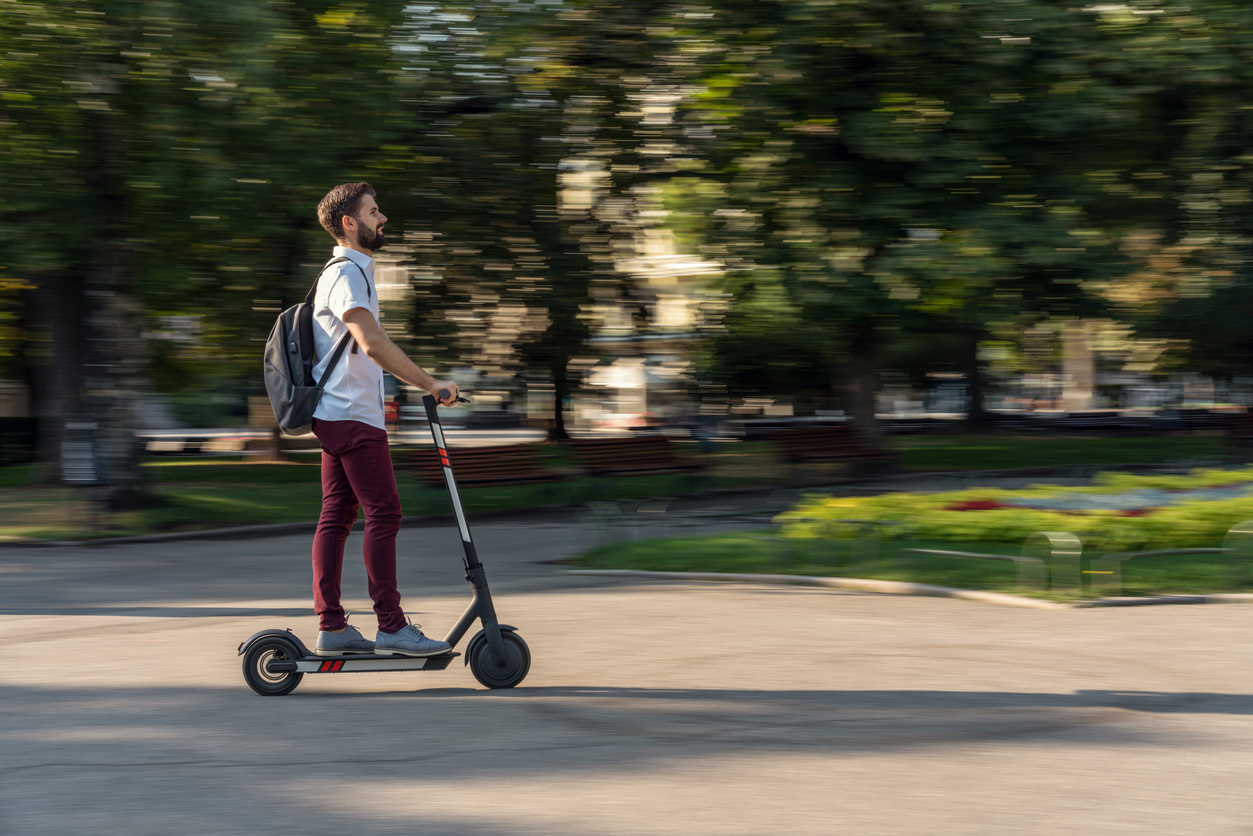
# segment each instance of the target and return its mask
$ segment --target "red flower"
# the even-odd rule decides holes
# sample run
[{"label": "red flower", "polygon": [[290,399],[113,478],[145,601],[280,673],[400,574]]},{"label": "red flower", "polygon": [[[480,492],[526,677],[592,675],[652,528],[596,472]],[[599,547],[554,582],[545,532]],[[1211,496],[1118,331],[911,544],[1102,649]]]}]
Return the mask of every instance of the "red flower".
[{"label": "red flower", "polygon": [[1013,507],[1005,503],[995,500],[968,500],[946,506],[945,510],[960,511],[996,510]]},{"label": "red flower", "polygon": [[1138,508],[1136,509],[1129,509],[1122,511],[1120,515],[1126,517],[1142,517],[1151,513],[1157,509],[1151,508]]}]

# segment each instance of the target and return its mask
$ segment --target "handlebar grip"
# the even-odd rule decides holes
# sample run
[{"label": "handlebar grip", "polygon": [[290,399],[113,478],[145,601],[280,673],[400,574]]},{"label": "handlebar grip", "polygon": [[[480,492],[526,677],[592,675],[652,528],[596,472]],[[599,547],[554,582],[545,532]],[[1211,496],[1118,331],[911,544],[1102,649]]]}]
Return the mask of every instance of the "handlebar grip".
[{"label": "handlebar grip", "polygon": [[[451,395],[448,389],[442,389],[437,393],[436,398],[437,402],[441,403]],[[470,404],[469,400],[459,395],[455,398],[455,403]]]}]

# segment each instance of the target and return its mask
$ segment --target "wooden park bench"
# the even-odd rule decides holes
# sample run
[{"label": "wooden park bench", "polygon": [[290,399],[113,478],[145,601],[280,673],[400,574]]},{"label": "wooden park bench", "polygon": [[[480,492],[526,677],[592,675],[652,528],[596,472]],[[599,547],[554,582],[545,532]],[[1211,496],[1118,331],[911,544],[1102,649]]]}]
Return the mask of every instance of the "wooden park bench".
[{"label": "wooden park bench", "polygon": [[859,465],[891,465],[891,456],[886,451],[866,446],[856,429],[851,425],[801,427],[778,431],[771,438],[778,444],[784,460],[792,465],[833,462]]},{"label": "wooden park bench", "polygon": [[1245,447],[1253,447],[1253,412],[1245,412],[1243,413],[1231,413],[1226,418],[1225,430],[1230,438],[1239,445]]},{"label": "wooden park bench", "polygon": [[668,437],[657,435],[594,439],[575,439],[570,442],[570,446],[577,456],[580,467],[590,476],[650,475],[680,473],[694,474],[706,468],[705,462],[678,455],[673,442]]},{"label": "wooden park bench", "polygon": [[1052,428],[1060,430],[1080,431],[1107,434],[1118,434],[1134,427],[1134,423],[1125,419],[1121,412],[1114,410],[1082,410],[1068,412],[1052,420]]},{"label": "wooden park bench", "polygon": [[[564,478],[563,474],[549,470],[541,465],[532,445],[507,445],[503,446],[454,448],[448,451],[458,485],[465,487],[535,483],[556,481]],[[410,452],[408,461],[421,482],[434,486],[442,486],[444,482],[443,471],[436,451],[432,448],[421,448]]]},{"label": "wooden park bench", "polygon": [[1231,425],[1231,419],[1239,413],[1224,412],[1202,408],[1180,408],[1175,411],[1180,429],[1187,431],[1224,431]]}]

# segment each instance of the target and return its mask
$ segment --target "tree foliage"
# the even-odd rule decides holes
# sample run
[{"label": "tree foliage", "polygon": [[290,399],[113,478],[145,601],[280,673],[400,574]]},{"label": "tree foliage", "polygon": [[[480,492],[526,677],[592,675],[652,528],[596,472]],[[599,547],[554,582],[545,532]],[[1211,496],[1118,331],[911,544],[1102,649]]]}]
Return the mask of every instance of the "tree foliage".
[{"label": "tree foliage", "polygon": [[719,0],[711,6],[661,0],[457,3],[115,0],[0,1],[0,182],[7,235],[0,243],[0,375],[26,378],[51,429],[82,413],[112,427],[115,470],[126,471],[128,414],[139,393],[241,392],[257,385],[257,355],[274,313],[303,294],[330,242],[314,220],[316,200],[338,181],[372,180],[415,275],[410,347],[422,361],[473,366],[488,376],[551,380],[560,405],[579,383],[572,370],[602,309],[644,307],[626,264],[648,225],[665,222],[685,245],[724,267],[718,288],[729,302],[719,333],[697,349],[705,378],[737,393],[844,406],[871,429],[880,372],[890,368],[962,370],[971,385],[976,418],[987,344],[1057,318],[1112,316],[1171,346],[1180,365],[1227,377],[1249,373],[1253,347],[1236,312],[1246,298],[1250,215],[1249,8],[1224,0],[1145,0],[1079,7],[1054,1]]}]

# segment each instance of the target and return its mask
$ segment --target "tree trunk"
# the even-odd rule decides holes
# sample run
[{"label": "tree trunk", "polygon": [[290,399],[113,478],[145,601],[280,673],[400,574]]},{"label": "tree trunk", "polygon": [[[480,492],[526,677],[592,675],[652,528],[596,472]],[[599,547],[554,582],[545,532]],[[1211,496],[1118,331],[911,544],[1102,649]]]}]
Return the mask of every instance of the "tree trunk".
[{"label": "tree trunk", "polygon": [[565,426],[565,412],[564,405],[571,392],[568,357],[562,352],[558,352],[559,356],[552,357],[551,370],[554,382],[554,421],[549,433],[549,441],[567,441],[570,437]]},{"label": "tree trunk", "polygon": [[554,421],[548,435],[551,441],[566,441],[570,438],[566,425],[565,403],[573,395],[569,369],[571,358],[584,349],[587,335],[586,325],[580,317],[592,278],[591,266],[581,251],[577,235],[570,234],[552,206],[539,209],[541,221],[534,226],[537,242],[549,260],[549,285],[541,300],[549,319],[547,332],[525,352],[529,360],[546,362],[554,382]]},{"label": "tree trunk", "polygon": [[62,444],[67,420],[86,412],[83,375],[86,346],[82,288],[78,278],[64,271],[39,275],[34,289],[27,292],[26,329],[31,345],[25,355],[30,359],[27,370],[33,414],[38,420],[36,463],[36,481],[42,484],[59,484],[62,479]]},{"label": "tree trunk", "polygon": [[95,233],[98,242],[93,249],[93,261],[85,270],[85,305],[88,327],[87,366],[83,371],[88,407],[96,426],[97,472],[107,510],[114,511],[135,507],[143,501],[136,436],[136,404],[145,387],[140,312],[128,280],[126,238],[129,233],[129,215],[125,193],[125,175],[120,162],[125,159],[119,136],[118,114],[114,111],[92,112],[88,122],[92,138],[88,180],[95,202]]},{"label": "tree trunk", "polygon": [[972,429],[986,427],[992,418],[985,408],[984,383],[979,355],[979,344],[986,334],[982,326],[968,323],[963,330],[962,364],[966,379],[968,400],[967,427]]},{"label": "tree trunk", "polygon": [[879,375],[877,366],[878,342],[877,330],[872,324],[856,327],[849,348],[848,376],[845,386],[849,411],[853,417],[854,425],[860,431],[866,444],[877,448],[882,445],[881,429],[875,416],[876,396],[879,386]]},{"label": "tree trunk", "polygon": [[90,384],[96,388],[98,439],[101,477],[105,487],[104,500],[108,511],[122,511],[141,506],[146,500],[140,469],[140,443],[136,436],[138,417],[136,407],[146,389],[143,342],[139,332],[141,312],[134,298],[116,290],[105,298],[98,328],[101,345],[97,353],[106,368],[106,379]]}]

